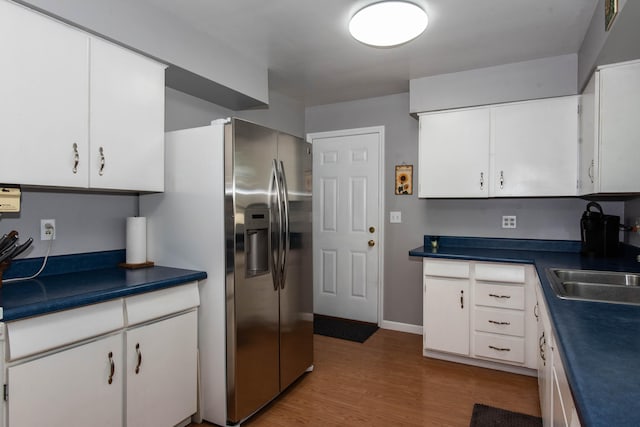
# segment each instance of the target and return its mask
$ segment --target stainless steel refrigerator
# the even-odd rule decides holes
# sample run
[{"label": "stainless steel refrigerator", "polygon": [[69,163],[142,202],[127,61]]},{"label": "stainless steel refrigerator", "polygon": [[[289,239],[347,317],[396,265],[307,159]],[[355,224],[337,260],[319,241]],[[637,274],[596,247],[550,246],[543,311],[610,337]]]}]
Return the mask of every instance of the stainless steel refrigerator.
[{"label": "stainless steel refrigerator", "polygon": [[214,121],[210,126],[166,133],[165,193],[140,196],[140,214],[147,217],[148,258],[158,264],[207,271],[208,278],[200,284],[199,339],[201,386],[200,413],[204,419],[220,425],[237,424],[264,406],[313,366],[312,211],[312,161],[310,144],[297,137],[234,118]]}]

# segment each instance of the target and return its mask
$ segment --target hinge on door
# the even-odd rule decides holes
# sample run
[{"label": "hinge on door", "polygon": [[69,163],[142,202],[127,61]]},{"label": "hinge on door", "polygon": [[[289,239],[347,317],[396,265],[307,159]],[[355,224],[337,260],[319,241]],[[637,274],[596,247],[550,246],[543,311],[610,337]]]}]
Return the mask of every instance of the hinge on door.
[{"label": "hinge on door", "polygon": [[4,401],[7,401],[8,399],[8,389],[7,384],[4,384],[3,391],[3,397]]}]

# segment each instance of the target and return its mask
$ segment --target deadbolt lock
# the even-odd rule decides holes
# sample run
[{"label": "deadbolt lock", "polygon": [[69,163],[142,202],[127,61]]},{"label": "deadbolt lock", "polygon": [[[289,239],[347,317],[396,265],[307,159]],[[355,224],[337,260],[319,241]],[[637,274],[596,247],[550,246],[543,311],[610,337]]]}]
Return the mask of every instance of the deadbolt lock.
[{"label": "deadbolt lock", "polygon": [[370,233],[374,233],[375,231],[375,227],[371,226],[370,228],[369,226],[369,231]]}]

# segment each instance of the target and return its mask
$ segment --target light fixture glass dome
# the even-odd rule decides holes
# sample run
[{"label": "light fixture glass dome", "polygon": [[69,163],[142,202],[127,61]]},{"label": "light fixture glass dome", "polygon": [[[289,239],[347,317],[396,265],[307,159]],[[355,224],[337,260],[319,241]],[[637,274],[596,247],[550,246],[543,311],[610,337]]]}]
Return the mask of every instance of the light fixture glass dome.
[{"label": "light fixture glass dome", "polygon": [[428,17],[425,11],[415,4],[403,1],[384,1],[372,4],[358,11],[351,19],[348,30],[355,39],[365,44],[380,47],[389,47],[399,45],[412,40],[424,32],[428,23]]}]

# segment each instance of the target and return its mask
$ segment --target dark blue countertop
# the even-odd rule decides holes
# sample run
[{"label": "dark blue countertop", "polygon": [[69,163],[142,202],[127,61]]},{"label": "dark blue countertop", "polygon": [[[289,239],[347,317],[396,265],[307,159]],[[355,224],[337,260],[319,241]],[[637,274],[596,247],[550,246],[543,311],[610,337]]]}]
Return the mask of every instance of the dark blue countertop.
[{"label": "dark blue countertop", "polygon": [[[118,262],[124,261],[123,252],[117,251],[104,252],[71,256],[52,257],[51,268],[36,279],[5,283],[0,290],[0,301],[3,308],[3,321],[9,321],[106,301],[112,299],[158,290],[197,280],[202,280],[207,277],[206,272],[157,266],[132,270],[118,267]],[[31,268],[31,264],[37,264],[39,261],[24,260],[27,266],[18,264],[12,273],[4,277],[23,277],[21,273]]]},{"label": "dark blue countertop", "polygon": [[640,426],[640,411],[636,410],[640,397],[640,306],[571,300],[558,298],[553,291],[546,273],[546,268],[561,268],[640,272],[640,263],[636,258],[640,252],[639,248],[625,246],[618,258],[592,258],[579,255],[579,242],[440,237],[438,250],[432,251],[428,236],[424,236],[427,249],[423,246],[409,251],[410,256],[534,264],[540,280],[553,327],[558,340],[557,346],[562,359],[582,426]]}]

